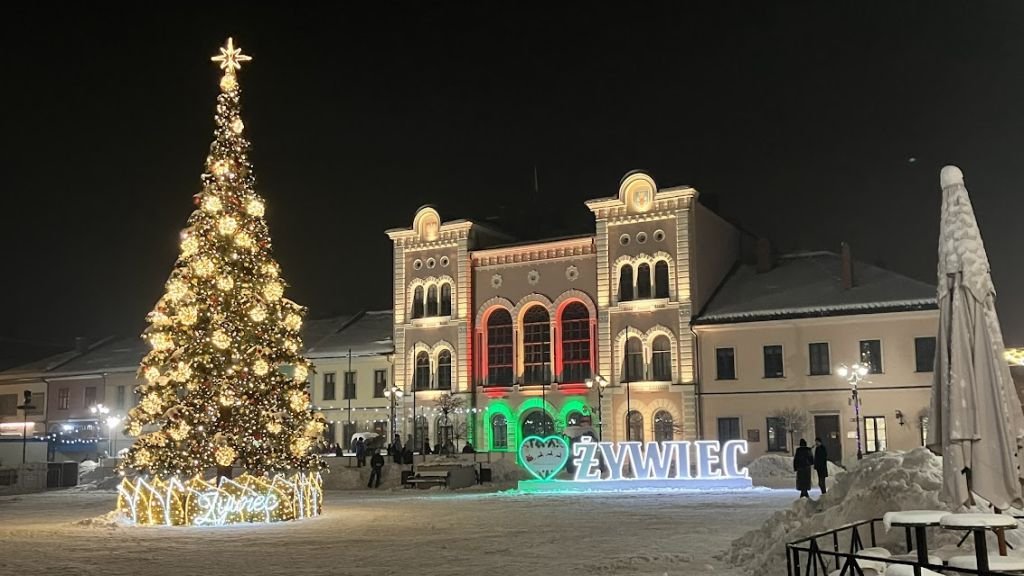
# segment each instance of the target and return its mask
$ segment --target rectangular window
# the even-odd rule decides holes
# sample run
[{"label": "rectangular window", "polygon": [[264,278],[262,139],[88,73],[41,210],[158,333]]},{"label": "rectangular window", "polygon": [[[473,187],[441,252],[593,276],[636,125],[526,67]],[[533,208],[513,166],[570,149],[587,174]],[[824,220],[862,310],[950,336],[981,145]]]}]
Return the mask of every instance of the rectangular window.
[{"label": "rectangular window", "polygon": [[730,347],[725,348],[716,348],[716,364],[717,368],[716,377],[719,380],[736,380],[735,357],[734,348]]},{"label": "rectangular window", "polygon": [[767,450],[770,452],[787,452],[787,430],[783,427],[781,419],[777,418],[769,417],[766,422],[767,436]]},{"label": "rectangular window", "polygon": [[562,383],[581,383],[591,376],[590,363],[590,326],[589,317],[585,307],[577,303],[572,303],[563,315],[562,328]]},{"label": "rectangular window", "polygon": [[875,339],[873,340],[864,340],[860,341],[860,349],[861,363],[868,365],[872,374],[879,374],[883,372],[882,356],[881,349],[881,344],[880,340]]},{"label": "rectangular window", "polygon": [[784,377],[783,362],[783,349],[781,345],[768,345],[763,347],[764,363],[764,378],[780,378]]},{"label": "rectangular window", "polygon": [[885,417],[881,416],[864,417],[865,446],[864,447],[866,453],[872,453],[886,450],[886,432]]},{"label": "rectangular window", "polygon": [[116,408],[121,409],[125,409],[125,394],[126,388],[123,384],[116,387],[116,393],[115,404]]},{"label": "rectangular window", "polygon": [[933,372],[934,368],[936,341],[935,337],[917,337],[915,341],[916,372]]},{"label": "rectangular window", "polygon": [[336,374],[332,372],[323,374],[323,400],[328,401],[332,401],[336,399]]},{"label": "rectangular window", "polygon": [[722,442],[741,439],[740,434],[740,423],[738,417],[726,417],[717,419],[718,427],[718,440]]},{"label": "rectangular window", "polygon": [[69,410],[69,388],[60,388],[58,391],[58,409],[63,410]]},{"label": "rectangular window", "polygon": [[17,416],[18,414],[17,406],[20,406],[19,395],[17,394],[4,394],[0,396],[0,416]]},{"label": "rectangular window", "polygon": [[387,371],[382,369],[374,371],[374,398],[380,398],[384,397],[384,393],[387,386]]},{"label": "rectangular window", "polygon": [[809,359],[809,375],[828,375],[831,373],[830,366],[830,356],[828,343],[811,343],[808,345]]},{"label": "rectangular window", "polygon": [[345,377],[344,386],[344,399],[356,399],[356,372],[352,371],[347,371],[344,376]]},{"label": "rectangular window", "polygon": [[92,386],[87,386],[89,387],[85,387],[84,394],[84,405],[86,408],[90,408],[96,404],[97,388]]}]

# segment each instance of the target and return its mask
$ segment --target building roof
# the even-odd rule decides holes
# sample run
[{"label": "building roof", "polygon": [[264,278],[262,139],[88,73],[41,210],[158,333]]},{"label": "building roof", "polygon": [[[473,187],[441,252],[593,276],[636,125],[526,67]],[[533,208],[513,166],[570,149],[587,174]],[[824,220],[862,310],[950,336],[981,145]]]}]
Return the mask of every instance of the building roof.
[{"label": "building roof", "polygon": [[47,376],[55,376],[100,373],[119,372],[136,372],[143,358],[151,349],[148,343],[139,336],[121,338],[111,338],[80,354],[63,364],[48,371]]},{"label": "building roof", "polygon": [[367,311],[358,315],[340,329],[325,336],[318,341],[307,345],[305,356],[312,358],[346,357],[351,349],[352,356],[370,356],[394,353],[393,332],[393,310],[384,311]]},{"label": "building roof", "polygon": [[848,290],[842,288],[840,255],[830,252],[811,252],[784,256],[767,272],[757,273],[754,265],[740,265],[728,276],[697,319],[694,324],[719,324],[792,318],[848,315],[928,309],[936,309],[936,287],[884,269],[854,261],[854,286]]},{"label": "building roof", "polygon": [[318,344],[323,339],[341,330],[354,319],[354,315],[340,315],[321,319],[309,320],[304,320],[300,332],[304,351],[308,351]]},{"label": "building roof", "polygon": [[48,358],[65,351],[69,348],[57,345],[5,338],[0,338],[0,371]]}]

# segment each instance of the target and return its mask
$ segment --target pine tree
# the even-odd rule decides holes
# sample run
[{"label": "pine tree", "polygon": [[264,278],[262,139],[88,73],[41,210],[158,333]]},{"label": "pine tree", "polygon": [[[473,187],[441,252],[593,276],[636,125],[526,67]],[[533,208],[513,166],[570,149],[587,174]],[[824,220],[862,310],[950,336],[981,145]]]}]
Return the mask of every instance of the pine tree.
[{"label": "pine tree", "polygon": [[242,62],[250,60],[230,40],[214,59],[224,71],[217,101],[215,135],[201,180],[203,190],[194,197],[197,206],[181,235],[180,255],[166,284],[166,291],[147,318],[149,325],[143,336],[152,347],[140,366],[139,403],[126,418],[126,433],[137,438],[123,462],[124,468],[159,478],[193,477],[215,466],[219,476],[230,476],[234,464],[257,476],[282,471],[317,471],[323,466],[317,451],[325,425],[322,414],[312,414],[306,384],[310,363],[300,355],[303,308],[284,297],[286,285],[272,256],[264,201],[255,191],[255,179],[247,154],[249,147],[240,113],[240,90],[237,74]]}]

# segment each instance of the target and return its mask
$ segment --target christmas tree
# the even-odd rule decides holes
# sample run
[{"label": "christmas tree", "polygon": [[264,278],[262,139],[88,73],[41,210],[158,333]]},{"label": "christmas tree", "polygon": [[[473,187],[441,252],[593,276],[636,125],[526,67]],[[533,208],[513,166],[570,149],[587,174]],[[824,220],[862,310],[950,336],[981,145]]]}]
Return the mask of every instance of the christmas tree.
[{"label": "christmas tree", "polygon": [[[197,206],[181,235],[180,254],[161,297],[147,318],[149,325],[143,336],[152,347],[140,366],[139,404],[128,413],[126,433],[137,438],[121,464],[124,470],[167,483],[172,479],[201,481],[203,472],[216,467],[218,478],[230,478],[233,465],[242,467],[249,475],[262,477],[285,472],[313,475],[323,466],[317,450],[325,425],[322,415],[311,412],[306,380],[310,364],[301,354],[300,328],[305,310],[284,296],[286,285],[272,256],[264,201],[255,191],[255,179],[247,154],[249,147],[240,113],[240,89],[237,75],[242,63],[251,60],[229,41],[214,59],[223,71],[216,110],[216,131],[202,178],[202,191],[193,197]],[[224,482],[216,481],[208,486],[218,489]]]}]

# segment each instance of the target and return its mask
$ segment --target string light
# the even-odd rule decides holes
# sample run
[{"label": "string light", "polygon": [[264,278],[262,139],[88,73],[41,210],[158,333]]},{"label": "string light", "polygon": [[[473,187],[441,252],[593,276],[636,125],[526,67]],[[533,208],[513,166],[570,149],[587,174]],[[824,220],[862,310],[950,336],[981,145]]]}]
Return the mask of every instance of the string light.
[{"label": "string light", "polygon": [[211,338],[213,345],[220,349],[225,349],[229,347],[231,343],[231,338],[224,332],[219,330],[215,331]]},{"label": "string light", "polygon": [[173,301],[179,301],[187,294],[188,289],[185,283],[179,279],[171,279],[166,286],[166,293],[169,299]]},{"label": "string light", "polygon": [[301,328],[301,317],[296,314],[288,314],[284,320],[284,324],[287,329],[291,331],[296,332]]},{"label": "string light", "polygon": [[250,310],[249,315],[253,322],[262,322],[267,318],[267,313],[265,308],[257,305]]},{"label": "string light", "polygon": [[219,197],[213,195],[209,195],[204,198],[202,205],[203,209],[207,211],[212,213],[219,212],[222,208],[222,204]]},{"label": "string light", "polygon": [[251,216],[255,217],[260,218],[264,216],[265,207],[263,203],[258,199],[253,198],[249,201],[246,207],[246,212]]},{"label": "string light", "polygon": [[253,372],[258,376],[263,376],[267,374],[269,370],[269,365],[264,359],[259,359],[254,362],[253,367]]},{"label": "string light", "polygon": [[192,236],[186,236],[181,243],[181,251],[182,257],[186,258],[190,257],[196,253],[199,247],[198,240]]},{"label": "string light", "polygon": [[275,301],[279,299],[283,296],[283,287],[281,283],[277,281],[270,281],[265,285],[263,292],[265,298],[270,301]]},{"label": "string light", "polygon": [[238,222],[232,216],[224,216],[218,223],[218,231],[223,235],[229,235],[234,234],[238,227]]},{"label": "string light", "polygon": [[217,288],[223,291],[228,291],[232,289],[234,285],[234,281],[231,276],[224,275],[219,277],[218,278],[216,284],[217,284]]}]

